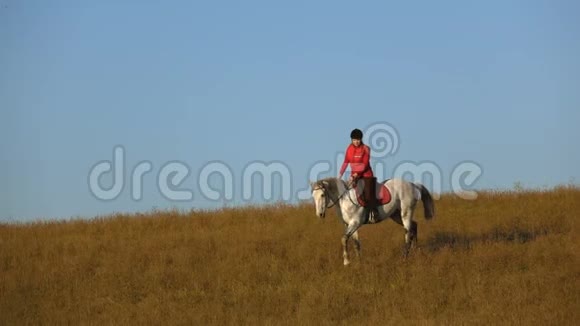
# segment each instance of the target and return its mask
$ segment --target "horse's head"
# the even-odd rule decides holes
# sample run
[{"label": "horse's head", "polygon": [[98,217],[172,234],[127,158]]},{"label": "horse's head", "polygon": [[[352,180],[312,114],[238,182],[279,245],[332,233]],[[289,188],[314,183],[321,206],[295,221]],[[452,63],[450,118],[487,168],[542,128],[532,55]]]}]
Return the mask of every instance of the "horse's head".
[{"label": "horse's head", "polygon": [[314,200],[316,211],[316,215],[321,218],[324,218],[325,216],[328,200],[328,181],[318,181],[316,182],[312,182],[311,185],[312,192],[312,196]]}]

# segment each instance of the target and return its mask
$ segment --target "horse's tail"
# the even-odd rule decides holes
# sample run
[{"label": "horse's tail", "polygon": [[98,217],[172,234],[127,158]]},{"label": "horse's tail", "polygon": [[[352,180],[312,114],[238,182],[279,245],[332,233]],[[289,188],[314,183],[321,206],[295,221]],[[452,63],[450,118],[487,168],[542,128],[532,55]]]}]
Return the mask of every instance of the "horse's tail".
[{"label": "horse's tail", "polygon": [[419,190],[421,194],[421,200],[423,201],[424,211],[424,215],[425,219],[429,219],[433,218],[435,214],[434,203],[433,199],[430,193],[424,185],[416,183],[415,185]]}]

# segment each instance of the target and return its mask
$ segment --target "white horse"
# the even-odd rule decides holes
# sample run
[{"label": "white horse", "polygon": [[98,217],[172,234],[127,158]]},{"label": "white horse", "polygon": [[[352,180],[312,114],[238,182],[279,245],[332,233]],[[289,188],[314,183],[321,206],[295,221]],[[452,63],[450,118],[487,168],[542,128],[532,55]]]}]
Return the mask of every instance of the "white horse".
[{"label": "white horse", "polygon": [[[355,242],[357,253],[360,257],[361,246],[357,231],[363,224],[369,224],[365,208],[358,203],[356,189],[348,186],[344,180],[337,178],[327,178],[311,183],[312,194],[315,204],[317,217],[325,218],[326,209],[335,206],[338,215],[343,221],[346,226],[342,241],[344,265],[348,265],[350,261],[348,255],[348,240],[352,237]],[[385,184],[391,195],[391,200],[386,204],[378,206],[378,215],[375,219],[375,223],[391,218],[406,230],[404,252],[406,257],[412,244],[416,242],[418,229],[417,224],[413,219],[414,212],[418,199],[423,201],[425,219],[431,219],[434,215],[434,204],[430,193],[423,185],[409,182],[401,179],[390,179],[378,184],[377,189]]]}]

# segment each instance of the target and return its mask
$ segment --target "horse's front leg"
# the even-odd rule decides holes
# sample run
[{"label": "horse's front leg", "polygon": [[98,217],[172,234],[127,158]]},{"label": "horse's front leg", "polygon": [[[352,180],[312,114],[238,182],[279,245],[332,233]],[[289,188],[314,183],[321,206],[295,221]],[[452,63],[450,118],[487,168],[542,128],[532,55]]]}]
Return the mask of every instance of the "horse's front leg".
[{"label": "horse's front leg", "polygon": [[344,234],[342,238],[343,256],[343,262],[345,266],[350,264],[350,261],[348,255],[348,241],[351,236],[357,231],[360,226],[360,224],[356,222],[353,222],[347,226]]},{"label": "horse's front leg", "polygon": [[352,237],[355,243],[355,245],[357,256],[359,259],[361,256],[361,245],[359,237],[358,230],[352,234]]}]

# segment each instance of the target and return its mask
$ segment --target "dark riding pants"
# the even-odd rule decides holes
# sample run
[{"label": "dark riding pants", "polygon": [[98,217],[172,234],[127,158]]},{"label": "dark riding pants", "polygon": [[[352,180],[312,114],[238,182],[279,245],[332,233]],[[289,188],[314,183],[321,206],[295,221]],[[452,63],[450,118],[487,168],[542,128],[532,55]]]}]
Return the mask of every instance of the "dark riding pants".
[{"label": "dark riding pants", "polygon": [[371,177],[365,178],[367,177],[363,178],[362,178],[364,185],[363,191],[365,202],[367,208],[373,209],[377,207],[376,190],[376,179],[375,177]]}]

